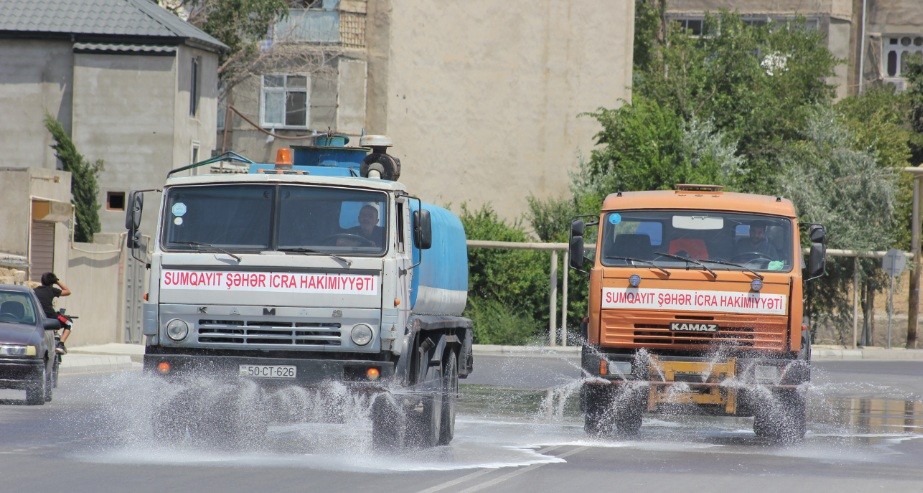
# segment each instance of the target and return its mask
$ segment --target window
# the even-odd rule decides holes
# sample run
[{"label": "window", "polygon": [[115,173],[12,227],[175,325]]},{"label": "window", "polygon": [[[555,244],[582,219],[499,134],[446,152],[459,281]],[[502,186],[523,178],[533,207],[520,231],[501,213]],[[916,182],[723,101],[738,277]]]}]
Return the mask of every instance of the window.
[{"label": "window", "polygon": [[271,128],[306,128],[308,120],[308,78],[303,75],[264,75],[262,79],[261,118],[261,126]]},{"label": "window", "polygon": [[675,21],[678,26],[689,34],[693,36],[701,36],[703,32],[704,19],[676,19]]},{"label": "window", "polygon": [[107,206],[107,210],[125,211],[125,192],[115,192],[111,191],[107,193],[106,202]]},{"label": "window", "polygon": [[891,78],[902,77],[906,69],[907,62],[910,56],[923,54],[923,36],[917,35],[892,35],[883,37],[884,48],[883,51],[885,54],[883,60],[886,76]]},{"label": "window", "polygon": [[199,93],[199,64],[200,62],[198,57],[194,57],[191,59],[190,82],[190,116],[196,116],[198,107]]},{"label": "window", "polygon": [[661,268],[689,268],[697,261],[714,270],[791,271],[798,253],[793,249],[792,224],[790,218],[722,211],[656,210],[629,210],[607,213],[602,226],[602,264],[608,266],[654,265]]},{"label": "window", "polygon": [[176,187],[166,191],[166,213],[162,225],[162,245],[168,250],[210,251],[219,248],[229,252],[247,252],[273,250],[304,254],[340,254],[364,256],[382,256],[388,247],[388,230],[389,218],[387,196],[383,192],[307,186],[242,184],[238,185],[196,185]]}]

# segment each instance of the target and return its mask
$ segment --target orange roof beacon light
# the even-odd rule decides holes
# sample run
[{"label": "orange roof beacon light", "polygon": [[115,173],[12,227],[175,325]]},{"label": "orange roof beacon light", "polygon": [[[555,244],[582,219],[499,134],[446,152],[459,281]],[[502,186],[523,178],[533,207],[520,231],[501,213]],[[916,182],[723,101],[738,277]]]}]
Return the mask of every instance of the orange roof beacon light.
[{"label": "orange roof beacon light", "polygon": [[277,150],[275,164],[276,169],[291,169],[293,165],[293,160],[292,149],[287,147],[282,147]]}]

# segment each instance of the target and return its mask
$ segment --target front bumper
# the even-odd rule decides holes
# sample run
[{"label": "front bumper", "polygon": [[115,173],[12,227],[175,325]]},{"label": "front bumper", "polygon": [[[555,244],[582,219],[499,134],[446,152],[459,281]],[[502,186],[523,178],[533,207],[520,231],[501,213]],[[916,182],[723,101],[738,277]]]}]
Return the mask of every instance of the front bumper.
[{"label": "front bumper", "polygon": [[583,387],[597,390],[607,387],[626,387],[643,393],[648,412],[663,411],[674,406],[695,405],[714,413],[729,415],[751,415],[753,402],[767,392],[794,391],[810,379],[810,365],[808,361],[781,357],[777,354],[748,355],[739,353],[732,356],[669,356],[644,353],[604,353],[595,348],[584,346],[582,354],[582,368],[589,378]]},{"label": "front bumper", "polygon": [[[264,386],[279,386],[294,385],[306,387],[316,387],[327,381],[336,381],[358,389],[379,390],[394,374],[394,364],[386,361],[291,358],[281,358],[246,356],[208,355],[184,355],[168,354],[145,354],[143,361],[144,371],[169,378],[205,377],[231,381],[250,380]],[[255,377],[243,374],[242,367],[252,366],[261,367],[294,367],[294,376],[277,376]],[[372,381],[366,376],[368,368],[377,368],[380,376]]]},{"label": "front bumper", "polygon": [[0,388],[7,389],[25,389],[35,385],[35,383],[40,381],[42,368],[45,363],[43,359],[15,358],[0,358]]}]

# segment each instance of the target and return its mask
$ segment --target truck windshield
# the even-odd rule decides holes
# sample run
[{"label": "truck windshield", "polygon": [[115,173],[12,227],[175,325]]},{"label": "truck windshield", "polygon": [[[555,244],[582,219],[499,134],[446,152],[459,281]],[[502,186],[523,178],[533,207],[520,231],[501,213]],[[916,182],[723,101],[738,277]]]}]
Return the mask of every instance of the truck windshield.
[{"label": "truck windshield", "polygon": [[231,252],[275,250],[304,253],[336,253],[352,255],[382,255],[387,247],[387,195],[382,192],[355,190],[327,187],[292,185],[252,185],[235,184],[173,187],[166,192],[166,206],[162,227],[162,247],[168,250],[197,250],[194,244],[205,244]]},{"label": "truck windshield", "polygon": [[792,219],[785,217],[718,211],[660,210],[609,211],[603,218],[603,234],[600,259],[603,266],[623,266],[635,264],[631,259],[655,262],[659,268],[702,268],[697,263],[684,260],[686,258],[699,261],[714,270],[790,271],[794,264]]}]

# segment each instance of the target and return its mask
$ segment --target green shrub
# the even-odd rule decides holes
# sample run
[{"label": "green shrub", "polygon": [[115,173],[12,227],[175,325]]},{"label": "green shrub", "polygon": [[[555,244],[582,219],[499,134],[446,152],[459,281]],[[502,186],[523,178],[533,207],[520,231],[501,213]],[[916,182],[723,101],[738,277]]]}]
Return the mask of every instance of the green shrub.
[{"label": "green shrub", "polygon": [[511,308],[496,300],[476,298],[471,298],[464,315],[472,319],[474,326],[474,342],[478,344],[521,345],[531,342],[537,331],[536,322],[528,315],[512,311]]}]

